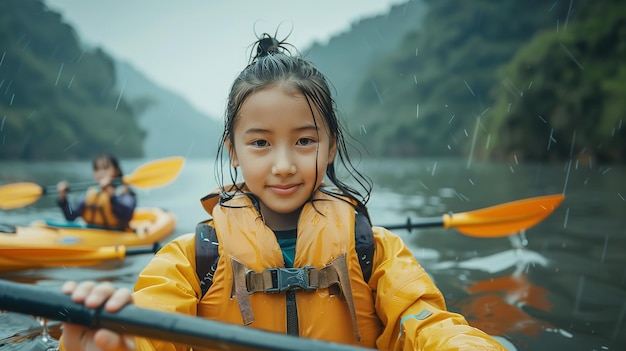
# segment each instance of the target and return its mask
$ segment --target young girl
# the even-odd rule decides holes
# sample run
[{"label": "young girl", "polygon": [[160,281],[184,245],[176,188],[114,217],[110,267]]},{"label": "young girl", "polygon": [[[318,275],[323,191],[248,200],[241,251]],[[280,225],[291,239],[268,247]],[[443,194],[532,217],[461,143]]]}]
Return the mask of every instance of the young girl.
[{"label": "young girl", "polygon": [[112,228],[123,230],[127,228],[136,207],[136,198],[134,193],[125,185],[116,186],[123,175],[118,161],[114,156],[107,154],[100,154],[93,159],[93,177],[99,186],[89,188],[83,199],[75,207],[68,201],[67,196],[69,189],[69,183],[65,181],[57,183],[58,199],[57,203],[63,211],[66,220],[72,221],[80,216],[90,225],[94,226]]},{"label": "young girl", "polygon": [[[231,185],[224,185],[201,200],[211,217],[202,233],[182,235],[165,246],[139,275],[133,295],[126,289],[115,289],[110,283],[68,282],[61,289],[74,300],[94,309],[101,306],[112,312],[131,302],[138,306],[180,313],[303,337],[384,350],[413,350],[504,349],[498,342],[481,331],[469,326],[461,315],[447,311],[443,296],[398,236],[381,227],[371,227],[365,205],[371,189],[370,182],[351,166],[327,80],[310,62],[284,49],[283,44],[266,34],[256,43],[257,53],[235,80],[228,99],[222,145],[229,154]],[[68,350],[184,350],[185,346],[112,333],[105,329],[94,331],[66,323],[61,344]],[[203,236],[212,230],[215,234],[219,257],[214,271],[199,280],[196,267],[207,262],[197,261],[197,235]],[[373,252],[364,260],[356,253],[357,239],[354,232],[362,232],[363,223],[372,238]],[[336,177],[335,161],[348,168],[355,184],[363,188],[361,193]],[[281,274],[302,273],[299,281],[281,285]],[[211,286],[203,296],[203,288],[207,283]],[[240,174],[245,183],[235,184]],[[322,183],[325,176],[333,188]]]}]

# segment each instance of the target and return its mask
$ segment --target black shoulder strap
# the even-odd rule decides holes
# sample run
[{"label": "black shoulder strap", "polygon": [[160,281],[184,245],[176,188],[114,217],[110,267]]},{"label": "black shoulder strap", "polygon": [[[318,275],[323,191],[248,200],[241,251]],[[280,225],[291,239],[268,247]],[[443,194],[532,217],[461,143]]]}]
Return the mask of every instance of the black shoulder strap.
[{"label": "black shoulder strap", "polygon": [[355,250],[357,254],[365,282],[368,282],[371,276],[372,270],[372,263],[374,252],[374,240],[372,228],[368,218],[363,212],[356,212],[355,229]]},{"label": "black shoulder strap", "polygon": [[219,245],[215,230],[212,226],[208,225],[208,221],[204,221],[199,223],[196,227],[195,243],[196,247],[196,272],[199,279],[202,292],[202,296],[204,296],[211,286],[213,282],[213,277],[216,270],[219,259],[218,246]]},{"label": "black shoulder strap", "polygon": [[[217,268],[217,264],[219,260],[218,245],[219,245],[215,230],[212,226],[208,225],[208,221],[202,221],[196,227],[195,243],[196,245],[196,270],[200,283],[202,291],[202,297],[208,291],[213,282],[213,276]],[[355,250],[357,254],[365,282],[368,282],[371,276],[372,270],[372,261],[374,253],[374,241],[373,232],[369,220],[365,214],[357,211],[355,225]]]}]

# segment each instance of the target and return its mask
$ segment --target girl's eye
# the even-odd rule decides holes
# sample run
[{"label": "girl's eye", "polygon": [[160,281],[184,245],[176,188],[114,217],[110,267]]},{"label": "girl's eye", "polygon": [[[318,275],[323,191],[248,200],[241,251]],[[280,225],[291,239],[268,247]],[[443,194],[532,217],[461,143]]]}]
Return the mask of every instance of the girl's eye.
[{"label": "girl's eye", "polygon": [[310,138],[301,138],[297,140],[297,145],[303,146],[307,146],[311,145],[315,143],[315,140],[314,140]]},{"label": "girl's eye", "polygon": [[265,147],[269,145],[267,141],[265,140],[256,140],[251,142],[251,145],[257,147]]}]

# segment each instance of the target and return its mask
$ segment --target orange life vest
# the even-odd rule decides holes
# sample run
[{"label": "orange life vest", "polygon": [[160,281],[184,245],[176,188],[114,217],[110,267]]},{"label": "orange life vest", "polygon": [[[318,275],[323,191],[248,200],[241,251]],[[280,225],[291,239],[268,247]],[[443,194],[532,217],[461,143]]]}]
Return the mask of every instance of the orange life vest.
[{"label": "orange life vest", "polygon": [[[373,348],[383,328],[374,308],[373,293],[363,278],[361,267],[355,249],[355,208],[346,198],[340,199],[319,191],[315,194],[314,207],[308,203],[304,206],[299,219],[294,266],[310,278],[315,276],[320,279],[310,283],[319,284],[320,288],[301,289],[295,292],[300,336],[309,338]],[[264,223],[249,197],[240,193],[221,206],[215,197],[203,200],[203,204],[211,213],[219,244],[219,259],[211,287],[198,305],[198,315],[217,320],[238,324],[245,324],[261,329],[283,333],[287,330],[286,303],[286,292],[261,288],[272,284],[266,281],[272,277],[271,273],[284,267],[283,256],[275,235]],[[328,285],[321,282],[329,276],[338,276],[337,284]]]},{"label": "orange life vest", "polygon": [[91,225],[115,228],[125,228],[126,224],[121,222],[115,214],[113,213],[110,196],[106,193],[101,191],[98,187],[90,187],[87,192],[85,198],[83,211],[81,216],[87,223]]}]

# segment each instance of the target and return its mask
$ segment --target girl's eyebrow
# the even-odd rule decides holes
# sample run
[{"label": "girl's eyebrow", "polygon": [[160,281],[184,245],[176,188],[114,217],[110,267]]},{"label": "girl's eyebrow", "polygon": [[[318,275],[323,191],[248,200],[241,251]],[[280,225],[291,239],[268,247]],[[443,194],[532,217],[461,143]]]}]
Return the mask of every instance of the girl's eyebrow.
[{"label": "girl's eyebrow", "polygon": [[[302,126],[294,129],[293,131],[295,132],[310,131],[308,130],[317,132],[320,129],[314,125],[305,125],[307,126]],[[261,133],[271,133],[271,130],[262,128],[258,128],[254,127],[248,129],[244,131],[244,134]]]}]

